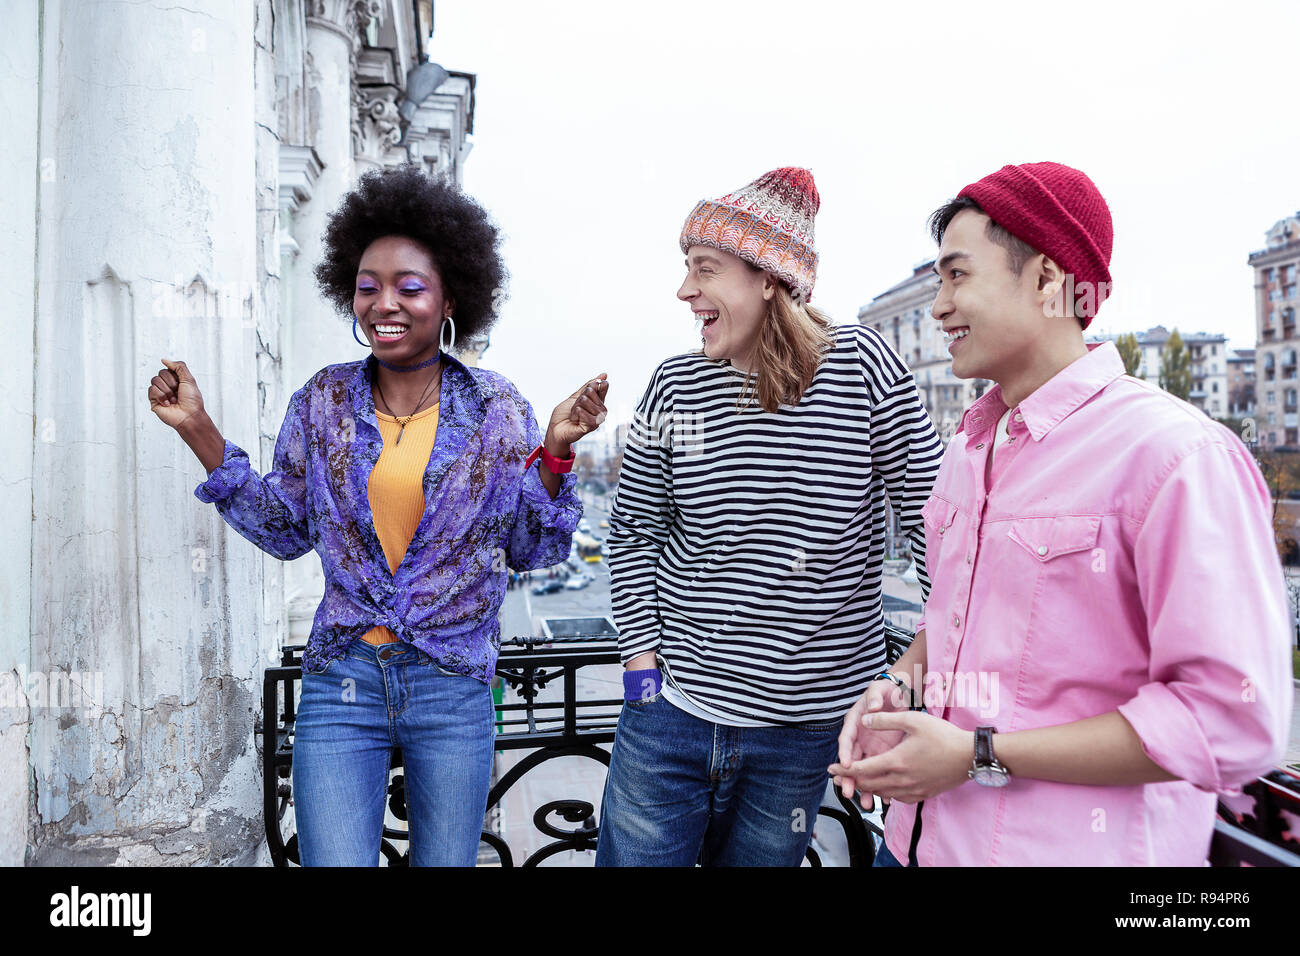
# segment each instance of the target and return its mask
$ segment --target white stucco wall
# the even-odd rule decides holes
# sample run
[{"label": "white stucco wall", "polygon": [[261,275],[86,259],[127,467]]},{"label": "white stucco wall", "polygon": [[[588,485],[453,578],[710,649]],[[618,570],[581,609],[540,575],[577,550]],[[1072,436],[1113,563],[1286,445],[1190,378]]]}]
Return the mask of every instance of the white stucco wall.
[{"label": "white stucco wall", "polygon": [[32,365],[34,334],[32,321],[37,291],[37,253],[34,228],[40,163],[38,136],[39,6],[21,3],[7,13],[0,48],[0,114],[6,118],[6,149],[0,151],[0,176],[11,187],[0,191],[0,259],[9,264],[11,279],[8,307],[0,313],[0,339],[5,342],[4,374],[0,378],[0,512],[0,541],[4,542],[6,560],[0,561],[0,866],[22,865],[27,844],[29,785],[27,742],[29,714],[25,698],[29,646],[33,420]]},{"label": "white stucco wall", "polygon": [[[34,782],[35,862],[198,862],[243,852],[259,801],[251,729],[261,665],[262,561],[251,549],[227,547],[230,531],[192,492],[205,473],[187,447],[147,409],[146,388],[164,356],[187,361],[214,419],[260,460],[258,436],[258,262],[254,154],[254,8],[241,0],[216,0],[193,9],[164,4],[43,3],[40,152],[54,174],[41,180],[37,238],[40,298],[35,311],[35,418],[52,426],[35,444],[30,633],[32,671],[78,673],[91,698],[32,710],[30,742]],[[224,820],[221,806],[238,807]]]},{"label": "white stucco wall", "polygon": [[[3,318],[7,374],[0,378],[0,535],[9,559],[0,563],[0,865],[265,862],[261,770],[253,724],[260,711],[262,674],[290,633],[289,597],[304,606],[303,639],[321,590],[319,561],[313,554],[287,564],[262,553],[192,494],[206,473],[187,446],[149,411],[146,390],[163,357],[186,360],[217,428],[266,472],[290,394],[319,368],[366,354],[316,292],[313,273],[327,216],[354,181],[358,139],[374,163],[402,162],[402,150],[383,147],[385,129],[353,124],[360,31],[369,17],[391,14],[410,33],[409,7],[341,0],[216,0],[202,4],[33,0],[9,9],[0,50],[0,99],[8,135],[0,164],[10,188],[0,192],[0,251],[15,273]],[[440,96],[463,157],[469,84]],[[452,134],[424,126],[428,141]]]}]

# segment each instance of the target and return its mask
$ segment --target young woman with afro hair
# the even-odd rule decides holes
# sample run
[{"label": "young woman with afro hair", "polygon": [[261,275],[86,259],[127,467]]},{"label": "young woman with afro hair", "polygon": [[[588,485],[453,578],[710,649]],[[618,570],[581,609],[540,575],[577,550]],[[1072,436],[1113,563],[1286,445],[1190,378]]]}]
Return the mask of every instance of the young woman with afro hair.
[{"label": "young woman with afro hair", "polygon": [[412,865],[474,865],[489,786],[495,728],[490,682],[500,646],[498,616],[509,570],[539,569],[565,560],[582,510],[575,493],[571,446],[605,420],[608,382],[602,373],[556,406],[543,436],[530,405],[504,376],[458,362],[450,349],[490,328],[505,279],[497,231],[484,210],[455,186],[406,165],[364,174],[328,221],[316,277],[322,294],[365,335],[366,359],[324,367],[292,396],[268,474],[253,472],[246,452],[223,437],[206,412],[197,383],[183,361],[166,360],[147,390],[152,411],[190,446],[209,474],[194,493],[260,549],[286,561],[316,550],[327,585],[302,657],[302,684],[292,766],[299,858],[302,865],[378,865],[392,748],[402,749]]}]

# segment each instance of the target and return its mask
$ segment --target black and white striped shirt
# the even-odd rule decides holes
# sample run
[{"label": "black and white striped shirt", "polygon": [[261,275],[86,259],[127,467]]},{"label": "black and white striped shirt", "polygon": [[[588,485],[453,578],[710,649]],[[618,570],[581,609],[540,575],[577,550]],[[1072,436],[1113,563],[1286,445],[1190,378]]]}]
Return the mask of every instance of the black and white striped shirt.
[{"label": "black and white striped shirt", "polygon": [[886,661],[881,588],[888,497],[910,544],[926,600],[929,592],[922,513],[944,451],[906,365],[875,330],[858,325],[841,327],[800,403],[768,413],[755,403],[736,412],[744,373],[694,352],[667,359],[655,370],[629,431],[609,533],[612,604],[623,662],[656,649],[667,676],[696,705],[721,715],[775,723],[827,721],[842,717]]}]

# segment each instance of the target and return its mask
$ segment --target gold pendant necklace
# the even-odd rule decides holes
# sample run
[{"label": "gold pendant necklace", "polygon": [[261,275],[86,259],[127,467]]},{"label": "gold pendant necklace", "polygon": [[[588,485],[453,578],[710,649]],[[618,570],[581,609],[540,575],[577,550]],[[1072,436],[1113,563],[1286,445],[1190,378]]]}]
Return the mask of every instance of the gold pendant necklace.
[{"label": "gold pendant necklace", "polygon": [[[400,426],[395,444],[399,446],[406,426],[415,416],[426,397],[435,380],[440,384],[441,376],[441,365],[439,365],[438,373],[426,387],[424,392],[418,401],[415,410],[403,420],[401,417],[394,415]],[[376,375],[375,384],[381,398],[391,414],[391,407],[383,393]]]}]

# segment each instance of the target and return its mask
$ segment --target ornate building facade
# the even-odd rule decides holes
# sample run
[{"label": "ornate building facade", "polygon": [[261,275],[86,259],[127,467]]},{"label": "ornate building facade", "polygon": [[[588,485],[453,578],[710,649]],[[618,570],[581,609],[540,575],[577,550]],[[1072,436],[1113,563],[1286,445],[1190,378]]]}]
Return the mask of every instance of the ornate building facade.
[{"label": "ornate building facade", "polygon": [[939,280],[933,271],[934,259],[915,266],[911,276],[876,296],[858,311],[859,322],[878,331],[894,349],[912,371],[924,404],[945,446],[955,432],[967,407],[983,394],[989,383],[982,379],[964,380],[955,378],[940,323],[929,312],[938,293]]},{"label": "ornate building facade", "polygon": [[1297,361],[1300,338],[1296,320],[1300,302],[1300,212],[1275,223],[1266,233],[1266,247],[1251,254],[1247,260],[1253,268],[1256,297],[1256,413],[1260,445],[1267,450],[1282,447],[1300,449],[1300,366]]},{"label": "ornate building facade", "polygon": [[318,368],[364,355],[313,284],[326,217],[359,174],[375,166],[414,163],[459,182],[473,128],[475,78],[428,61],[432,0],[213,0],[198,6],[45,0],[8,11],[0,87],[12,135],[1,162],[10,184],[32,184],[3,192],[0,249],[29,278],[2,319],[11,348],[10,373],[2,378],[0,531],[11,555],[0,578],[0,864],[253,863],[263,854],[260,765],[253,734],[262,671],[293,632],[304,634],[323,585],[314,554],[286,564],[252,548],[192,494],[205,473],[188,448],[150,412],[145,390],[164,357],[186,361],[219,428],[265,471],[290,397]]}]

